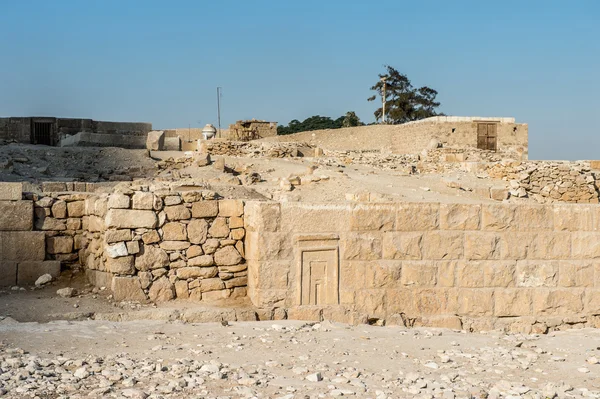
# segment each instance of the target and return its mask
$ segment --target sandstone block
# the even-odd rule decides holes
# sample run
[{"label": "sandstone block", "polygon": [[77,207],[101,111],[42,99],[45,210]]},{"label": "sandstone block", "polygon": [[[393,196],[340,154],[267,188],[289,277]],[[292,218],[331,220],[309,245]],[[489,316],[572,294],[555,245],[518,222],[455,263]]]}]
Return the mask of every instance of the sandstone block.
[{"label": "sandstone block", "polygon": [[175,292],[174,287],[167,277],[164,276],[154,281],[150,287],[148,294],[149,299],[153,302],[163,302],[171,300],[175,298]]},{"label": "sandstone block", "polygon": [[558,265],[558,261],[518,261],[516,267],[516,287],[557,287],[559,269]]},{"label": "sandstone block", "polygon": [[156,230],[152,230],[147,232],[142,235],[142,240],[144,244],[152,244],[160,242],[160,237],[157,231]]},{"label": "sandstone block", "polygon": [[572,258],[577,259],[585,259],[596,258],[600,257],[600,233],[590,232],[573,232],[571,236],[572,240]]},{"label": "sandstone block", "polygon": [[59,219],[63,219],[67,218],[67,204],[65,201],[59,200],[55,202],[54,203],[51,208],[52,214],[53,217]]},{"label": "sandstone block", "polygon": [[226,299],[230,297],[231,291],[226,289],[215,291],[202,292],[202,301],[210,302],[215,301]]},{"label": "sandstone block", "polygon": [[238,251],[232,246],[227,246],[217,250],[214,255],[214,259],[215,263],[219,266],[226,266],[235,265],[241,262],[242,258]]},{"label": "sandstone block", "polygon": [[247,270],[247,265],[245,264],[235,264],[237,265],[223,266],[219,266],[219,272],[226,273],[237,273],[242,272]]},{"label": "sandstone block", "polygon": [[493,290],[489,289],[480,289],[467,288],[463,289],[460,289],[458,293],[458,309],[459,315],[480,316],[491,316],[494,312],[494,301]]},{"label": "sandstone block", "polygon": [[533,255],[536,236],[534,233],[505,232],[507,233],[500,233],[501,258],[504,259],[520,260],[528,257],[530,253]]},{"label": "sandstone block", "polygon": [[200,288],[203,293],[205,292],[219,290],[220,290],[226,287],[225,286],[223,282],[220,278],[210,278],[206,279],[202,279],[200,282]]},{"label": "sandstone block", "polygon": [[118,193],[113,193],[109,197],[107,205],[108,209],[128,209],[130,206],[130,197],[124,194]]},{"label": "sandstone block", "polygon": [[218,215],[221,217],[239,217],[243,215],[244,209],[244,204],[242,200],[230,199],[232,200],[218,200]]},{"label": "sandstone block", "polygon": [[421,260],[422,258],[421,246],[422,240],[422,233],[404,232],[391,232],[383,234],[383,259]]},{"label": "sandstone block", "polygon": [[342,259],[355,260],[373,260],[382,259],[382,237],[380,233],[350,233],[341,238],[341,246]]},{"label": "sandstone block", "polygon": [[8,287],[13,286],[17,284],[17,263],[8,261],[0,260],[0,287]]},{"label": "sandstone block", "polygon": [[439,225],[439,204],[435,203],[401,203],[398,208],[395,229],[399,231],[408,231],[431,230],[437,229]]},{"label": "sandstone block", "polygon": [[244,218],[242,217],[230,217],[229,220],[229,227],[230,229],[243,228],[244,226]]},{"label": "sandstone block", "polygon": [[23,190],[22,183],[16,183],[0,182],[0,201],[20,201],[22,198],[22,194]]},{"label": "sandstone block", "polygon": [[401,284],[407,286],[434,286],[436,283],[437,270],[433,262],[427,261],[406,261],[402,262],[401,279]]},{"label": "sandstone block", "polygon": [[35,222],[35,229],[45,231],[62,231],[66,230],[66,221],[64,220],[48,217],[39,217]]},{"label": "sandstone block", "polygon": [[79,218],[83,216],[84,216],[84,201],[75,201],[71,202],[67,202],[67,209],[68,217],[75,218]]},{"label": "sandstone block", "polygon": [[161,249],[168,251],[181,251],[186,249],[190,247],[190,243],[186,241],[164,241],[159,244]]},{"label": "sandstone block", "polygon": [[435,264],[438,272],[437,279],[437,285],[440,287],[456,287],[455,279],[457,267],[459,269],[464,261],[454,260],[452,261],[436,261]]},{"label": "sandstone block", "polygon": [[534,315],[545,315],[543,314],[568,316],[581,313],[583,309],[583,304],[584,290],[580,289],[570,288],[566,289],[562,288],[556,289],[549,288],[547,289],[538,289],[533,292],[532,310]]},{"label": "sandstone block", "polygon": [[484,287],[511,287],[515,286],[515,279],[516,261],[481,261],[480,263],[483,269],[484,276]]},{"label": "sandstone block", "polygon": [[197,245],[193,245],[186,250],[186,254],[187,258],[192,258],[198,256],[205,254],[204,253],[201,246]]},{"label": "sandstone block", "polygon": [[441,260],[460,259],[463,255],[463,249],[464,233],[451,231],[432,231],[424,234],[422,247],[425,260],[426,259]]},{"label": "sandstone block", "polygon": [[213,255],[200,255],[202,256],[198,256],[188,259],[188,266],[198,266],[202,267],[211,266],[215,264],[213,257]]},{"label": "sandstone block", "polygon": [[156,215],[153,211],[145,210],[114,209],[109,209],[105,219],[107,228],[118,228],[116,229],[128,228],[132,229],[139,228],[143,228],[154,229],[157,225],[157,219]]},{"label": "sandstone block", "polygon": [[36,231],[0,231],[0,261],[40,261],[45,259],[45,233]]},{"label": "sandstone block", "polygon": [[141,287],[140,279],[136,277],[122,277],[116,276],[112,278],[111,290],[113,294],[113,298],[117,301],[121,301],[126,300],[133,301],[146,302],[146,296]]},{"label": "sandstone block", "polygon": [[168,220],[171,221],[185,220],[190,219],[191,213],[189,209],[183,205],[177,205],[175,206],[168,206],[164,208],[164,211]]},{"label": "sandstone block", "polygon": [[218,217],[212,222],[210,227],[208,231],[212,238],[226,238],[229,236],[230,230],[227,224],[227,220],[222,217]]},{"label": "sandstone block", "polygon": [[49,274],[54,278],[58,278],[61,270],[60,261],[27,261],[23,262],[19,262],[17,268],[17,284],[22,286],[25,285],[33,285],[39,277],[45,274]]},{"label": "sandstone block", "polygon": [[81,228],[81,219],[77,218],[70,218],[66,220],[66,229],[69,230],[74,230],[74,231],[82,229]]},{"label": "sandstone block", "polygon": [[192,217],[197,218],[209,218],[216,217],[219,213],[219,206],[217,201],[201,201],[193,203],[192,208]]},{"label": "sandstone block", "polygon": [[179,280],[177,280],[174,284],[175,292],[177,300],[178,299],[188,299],[189,297],[189,292],[188,285],[187,281]]},{"label": "sandstone block", "polygon": [[456,268],[456,279],[458,287],[474,288],[479,288],[484,287],[484,270],[482,266],[479,262],[459,262]]},{"label": "sandstone block", "polygon": [[146,192],[136,191],[132,198],[132,208],[140,210],[150,210],[154,209],[154,194],[151,192]]},{"label": "sandstone block", "polygon": [[91,215],[93,216],[87,216],[82,219],[83,221],[83,229],[92,232],[103,232],[106,228],[104,220],[102,217],[95,216]]},{"label": "sandstone block", "polygon": [[66,236],[56,236],[52,237],[46,237],[46,251],[50,254],[67,254],[73,252],[73,246],[74,242],[72,237]]},{"label": "sandstone block", "polygon": [[34,214],[32,201],[0,201],[0,231],[25,231],[33,229],[33,218]]},{"label": "sandstone block", "polygon": [[512,230],[516,230],[517,226],[515,221],[516,217],[516,212],[517,206],[505,204],[484,204],[482,207],[482,213],[481,220],[482,230],[499,231]]},{"label": "sandstone block", "polygon": [[370,204],[366,205],[358,204],[353,209],[351,215],[350,227],[352,231],[389,231],[394,230],[396,219],[397,206],[394,204]]},{"label": "sandstone block", "polygon": [[225,288],[229,289],[234,288],[246,287],[248,282],[248,277],[246,276],[242,276],[238,277],[235,277],[227,280],[224,284],[225,284]]},{"label": "sandstone block", "polygon": [[245,234],[245,229],[241,228],[235,228],[237,229],[232,229],[230,232],[230,239],[235,240],[241,240],[244,238]]},{"label": "sandstone block", "polygon": [[492,199],[498,201],[502,201],[506,199],[508,199],[509,195],[508,189],[504,186],[494,186],[496,187],[491,187],[489,192],[491,200]]},{"label": "sandstone block", "polygon": [[152,246],[148,245],[144,245],[141,249],[140,253],[136,256],[135,261],[135,266],[137,270],[143,271],[147,271],[160,268],[165,267],[169,265],[169,258],[166,252],[159,248]]},{"label": "sandstone block", "polygon": [[439,288],[424,288],[422,289],[416,289],[413,291],[414,299],[414,306],[415,312],[412,316],[431,315],[436,315],[448,313],[455,313],[457,309],[448,310],[449,306],[448,293],[447,289]]},{"label": "sandstone block", "polygon": [[187,240],[187,234],[186,227],[184,224],[177,222],[168,222],[162,227],[163,233],[163,240],[167,241],[183,241]]},{"label": "sandstone block", "polygon": [[127,241],[126,244],[128,254],[133,255],[138,254],[140,251],[140,246],[139,241]]},{"label": "sandstone block", "polygon": [[559,274],[558,285],[562,287],[594,287],[594,266],[591,261],[559,261]]},{"label": "sandstone block", "polygon": [[112,258],[110,257],[106,259],[105,264],[107,270],[111,273],[119,275],[133,275],[135,271],[134,264],[134,256],[122,256],[124,257]]},{"label": "sandstone block", "polygon": [[218,239],[214,239],[210,238],[212,239],[207,239],[205,243],[201,246],[205,254],[214,254],[219,247],[220,243]]},{"label": "sandstone block", "polygon": [[471,260],[494,259],[500,259],[501,255],[500,236],[496,233],[481,232],[477,231],[478,232],[465,232],[465,242],[464,255],[466,259]]},{"label": "sandstone block", "polygon": [[[344,232],[350,230],[350,220],[352,207],[348,204],[312,204],[288,202],[284,202],[280,204],[281,208],[281,217],[279,225],[280,230],[287,233],[292,231],[296,233],[311,233],[309,234],[328,232]],[[250,226],[250,221],[247,221],[247,225]]]},{"label": "sandstone block", "polygon": [[364,284],[367,289],[396,287],[400,286],[401,278],[401,267],[402,263],[398,261],[377,261],[375,262],[369,262],[367,267],[365,268],[364,279]]},{"label": "sandstone block", "polygon": [[176,273],[178,278],[186,280],[192,278],[212,278],[218,275],[218,268],[213,266],[214,267],[188,267],[178,268]]},{"label": "sandstone block", "polygon": [[494,315],[498,317],[506,317],[527,316],[532,314],[532,290],[526,289],[520,289],[510,288],[508,289],[499,289],[494,291]]},{"label": "sandstone block", "polygon": [[279,203],[269,203],[258,201],[246,202],[244,210],[244,222],[247,230],[256,231],[260,229],[262,231],[274,232],[278,231],[281,219],[281,211]]},{"label": "sandstone block", "polygon": [[465,204],[440,204],[440,229],[445,230],[479,230],[480,226],[481,210],[481,205]]},{"label": "sandstone block", "polygon": [[191,243],[196,244],[202,244],[207,240],[208,230],[209,226],[207,221],[203,219],[193,219],[187,226],[187,234]]},{"label": "sandstone block", "polygon": [[600,213],[597,206],[565,204],[554,204],[553,209],[554,215],[553,217],[555,230],[576,231],[590,231],[594,230],[594,220],[598,220]]}]

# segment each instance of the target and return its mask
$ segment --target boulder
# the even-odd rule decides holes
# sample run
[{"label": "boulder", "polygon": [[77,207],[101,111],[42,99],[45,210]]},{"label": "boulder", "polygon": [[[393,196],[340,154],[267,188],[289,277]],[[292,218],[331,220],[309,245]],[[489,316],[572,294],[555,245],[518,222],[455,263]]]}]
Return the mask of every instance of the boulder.
[{"label": "boulder", "polygon": [[165,143],[165,135],[164,131],[149,131],[146,142],[146,148],[151,151],[160,151],[164,149]]}]

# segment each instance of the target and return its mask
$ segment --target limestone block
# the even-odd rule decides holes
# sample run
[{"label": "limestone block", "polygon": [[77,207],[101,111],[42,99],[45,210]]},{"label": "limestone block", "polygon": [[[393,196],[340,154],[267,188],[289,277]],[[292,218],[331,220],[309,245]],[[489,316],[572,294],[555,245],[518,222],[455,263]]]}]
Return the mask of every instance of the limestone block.
[{"label": "limestone block", "polygon": [[120,229],[118,230],[107,230],[105,233],[104,237],[105,241],[107,244],[111,244],[116,242],[127,241],[131,240],[132,237],[131,230],[127,229]]},{"label": "limestone block", "polygon": [[407,286],[417,286],[421,287],[428,286],[434,286],[436,283],[437,270],[434,262],[428,261],[406,261],[402,262],[401,279],[401,284]]},{"label": "limestone block", "polygon": [[140,251],[140,246],[139,241],[127,241],[126,244],[128,254],[133,255],[138,254]]},{"label": "limestone block", "polygon": [[394,230],[396,219],[396,214],[397,206],[394,204],[358,204],[353,209],[351,215],[350,227],[351,231],[389,231]]},{"label": "limestone block", "polygon": [[[277,233],[264,233],[248,232],[246,236],[246,259],[263,260],[275,260],[292,259],[293,255],[293,249],[291,244],[291,240],[287,234]],[[211,248],[206,248],[210,240],[207,240],[207,244],[203,245],[203,249],[207,254]]]},{"label": "limestone block", "polygon": [[113,275],[110,273],[96,270],[92,270],[86,269],[85,271],[87,279],[93,285],[100,288],[104,287],[110,289],[112,284]]},{"label": "limestone block", "polygon": [[161,249],[168,251],[181,251],[186,249],[190,247],[190,243],[186,241],[163,241],[159,244]]},{"label": "limestone block", "polygon": [[482,230],[498,231],[511,230],[516,230],[517,227],[515,222],[517,205],[501,204],[483,204],[482,209],[481,222]]},{"label": "limestone block", "polygon": [[552,206],[542,205],[531,205],[521,204],[516,207],[515,214],[515,221],[519,231],[550,231],[554,229],[554,211]]},{"label": "limestone block", "polygon": [[217,239],[213,239],[211,238],[206,240],[206,241],[202,246],[202,248],[205,254],[214,254],[219,247],[221,242]]},{"label": "limestone block", "polygon": [[53,217],[59,219],[63,219],[67,218],[67,203],[64,201],[59,200],[55,202],[54,203],[51,208],[52,214]]},{"label": "limestone block", "polygon": [[198,266],[202,267],[211,266],[215,264],[214,260],[213,255],[202,255],[191,258],[189,258],[187,264],[189,266]]},{"label": "limestone block", "polygon": [[119,242],[117,243],[105,246],[104,253],[105,253],[107,257],[114,258],[126,256],[128,255],[127,247],[125,243],[126,242]]},{"label": "limestone block", "polygon": [[538,289],[533,292],[532,311],[534,315],[559,315],[568,316],[581,313],[583,309],[583,304],[584,290],[577,288],[550,288],[546,289]]},{"label": "limestone block", "polygon": [[17,284],[17,263],[15,262],[1,260],[0,263],[0,287],[8,287],[13,286]]},{"label": "limestone block", "polygon": [[135,271],[134,264],[134,256],[122,256],[124,257],[112,258],[110,257],[106,259],[105,264],[107,271],[114,274],[121,275],[133,275]]},{"label": "limestone block", "polygon": [[241,228],[236,228],[238,229],[232,229],[230,232],[230,239],[235,240],[241,240],[244,238],[245,234],[245,229]]},{"label": "limestone block", "polygon": [[32,201],[0,201],[0,231],[25,231],[33,229],[33,220],[34,214]]},{"label": "limestone block", "polygon": [[203,293],[205,292],[219,290],[220,290],[226,287],[225,286],[223,282],[220,278],[210,278],[206,279],[202,279],[200,282],[200,288]]},{"label": "limestone block", "polygon": [[192,217],[197,218],[209,218],[216,217],[219,213],[219,208],[218,201],[201,201],[193,203],[192,208]]},{"label": "limestone block", "polygon": [[113,209],[109,209],[106,216],[106,224],[107,228],[129,228],[133,229],[138,228],[145,228],[152,229],[157,226],[157,219],[156,215],[153,211],[145,210],[114,209]]},{"label": "limestone block", "polygon": [[73,252],[73,247],[74,241],[72,237],[66,236],[55,236],[51,237],[46,237],[46,251],[50,254],[67,254]]},{"label": "limestone block", "polygon": [[556,287],[558,282],[559,265],[558,261],[532,261],[525,260],[521,261],[517,261],[515,277],[516,285],[518,287]]},{"label": "limestone block", "polygon": [[187,233],[189,240],[192,244],[202,244],[206,241],[208,233],[208,226],[209,228],[208,222],[204,219],[193,219],[187,226]]},{"label": "limestone block", "polygon": [[435,203],[401,203],[398,207],[395,229],[399,231],[411,231],[434,230],[439,227],[439,204]]},{"label": "limestone block", "polygon": [[80,230],[81,228],[81,219],[79,218],[70,218],[66,220],[66,229],[69,230]]},{"label": "limestone block", "polygon": [[219,266],[226,266],[235,265],[241,262],[242,258],[236,249],[232,246],[227,246],[217,250],[214,255],[214,259],[215,263]]},{"label": "limestone block", "polygon": [[342,237],[340,241],[341,251],[341,258],[351,260],[373,260],[382,259],[382,237],[381,233],[348,233]]},{"label": "limestone block", "polygon": [[424,233],[422,246],[424,259],[441,260],[460,259],[463,255],[463,249],[464,233],[451,231],[432,231]]},{"label": "limestone block", "polygon": [[22,199],[23,185],[22,183],[16,183],[0,182],[0,201],[19,201]]},{"label": "limestone block", "polygon": [[109,209],[128,209],[130,206],[130,197],[124,194],[118,193],[115,193],[111,194],[108,200],[107,207]]},{"label": "limestone block", "polygon": [[594,264],[590,261],[579,260],[581,261],[559,261],[559,273],[558,285],[562,287],[594,287]]},{"label": "limestone block", "polygon": [[515,286],[515,279],[516,261],[481,261],[479,263],[483,269],[484,276],[484,287],[511,287]]},{"label": "limestone block", "polygon": [[497,233],[489,232],[481,232],[477,231],[475,232],[466,232],[465,235],[464,252],[465,259],[470,260],[493,259],[500,259],[501,255],[500,237]]},{"label": "limestone block", "polygon": [[229,220],[229,225],[230,229],[243,228],[244,226],[244,218],[242,217],[230,217]]},{"label": "limestone block", "polygon": [[163,240],[183,241],[187,240],[187,234],[186,227],[184,224],[177,222],[168,222],[162,227],[163,233]]},{"label": "limestone block", "polygon": [[171,221],[185,220],[190,219],[191,213],[189,209],[183,205],[177,205],[175,206],[168,206],[164,208],[164,211],[168,220]]},{"label": "limestone block", "polygon": [[422,241],[422,233],[404,232],[388,232],[383,235],[383,259],[394,259],[417,260],[422,259],[421,245]]},{"label": "limestone block", "polygon": [[226,238],[229,236],[230,230],[227,224],[226,218],[221,217],[217,217],[211,224],[210,229],[209,227],[208,233],[214,238]]},{"label": "limestone block", "polygon": [[463,324],[459,316],[451,315],[443,315],[437,316],[431,315],[433,316],[428,316],[422,317],[419,324],[427,327],[440,328],[446,328],[454,330],[463,330]]},{"label": "limestone block", "polygon": [[[585,295],[584,303],[585,313],[590,314],[598,314],[598,310],[600,309],[600,289],[588,289]],[[599,328],[596,325],[595,328]]]},{"label": "limestone block", "polygon": [[45,231],[62,231],[66,230],[66,221],[64,220],[48,217],[39,217],[35,222],[35,229]]},{"label": "limestone block", "polygon": [[281,209],[279,203],[270,203],[259,201],[247,201],[244,210],[244,221],[246,230],[251,231],[255,231],[259,230],[269,232],[275,232],[279,230],[281,218]]},{"label": "limestone block", "polygon": [[176,272],[178,278],[181,279],[206,278],[212,278],[217,276],[218,272],[218,268],[213,266],[214,267],[188,267],[178,268]]},{"label": "limestone block", "polygon": [[533,256],[536,237],[535,233],[505,232],[507,233],[500,233],[501,259],[508,259],[517,260],[526,259],[530,254]]},{"label": "limestone block", "polygon": [[23,262],[19,262],[17,268],[17,285],[23,286],[26,285],[33,285],[39,277],[45,274],[50,274],[54,279],[59,277],[61,268],[60,261],[25,261]]},{"label": "limestone block", "polygon": [[280,230],[284,232],[306,233],[343,232],[350,230],[351,210],[351,205],[347,204],[314,204],[304,203],[284,202],[280,204],[281,208],[281,213]]},{"label": "limestone block", "polygon": [[84,201],[74,201],[72,202],[68,202],[67,205],[68,217],[75,218],[79,218],[83,216],[84,216]]},{"label": "limestone block", "polygon": [[445,230],[479,230],[480,226],[481,210],[481,205],[467,204],[440,204],[440,229]]},{"label": "limestone block", "polygon": [[46,193],[49,192],[62,192],[66,191],[66,184],[63,182],[43,182],[42,185],[42,191]]},{"label": "limestone block", "polygon": [[142,290],[140,281],[138,277],[126,277],[114,276],[112,280],[111,289],[113,296],[114,300],[118,301],[122,301],[126,300],[133,301],[145,302],[147,298],[143,290]]},{"label": "limestone block", "polygon": [[572,258],[577,259],[583,259],[596,258],[600,257],[600,233],[590,232],[573,232],[571,236],[572,240],[572,247],[571,245],[572,253]]},{"label": "limestone block", "polygon": [[368,265],[365,269],[364,280],[365,288],[369,289],[378,288],[391,288],[400,286],[402,263],[399,261],[373,261],[368,263]]},{"label": "limestone block", "polygon": [[509,288],[507,289],[497,289],[494,293],[494,315],[497,317],[506,317],[527,316],[532,314],[532,290],[528,289],[521,289]]},{"label": "limestone block", "polygon": [[155,201],[154,194],[151,192],[146,192],[136,191],[132,197],[132,208],[140,210],[150,210],[154,209],[154,205]]},{"label": "limestone block", "polygon": [[578,231],[588,231],[599,230],[594,227],[594,222],[600,218],[600,210],[598,206],[587,205],[579,204],[575,205],[571,204],[554,204],[553,209],[554,216],[553,217],[555,230]]},{"label": "limestone block", "polygon": [[210,302],[214,301],[223,300],[229,298],[231,294],[231,291],[227,289],[223,289],[223,290],[214,291],[202,292],[202,301]]},{"label": "limestone block", "polygon": [[458,287],[475,288],[479,288],[484,287],[484,268],[480,262],[461,262],[457,264],[456,271],[456,281]]},{"label": "limestone block", "polygon": [[459,289],[458,296],[458,309],[459,315],[480,316],[491,316],[494,312],[494,303],[493,290],[491,289],[469,288]]},{"label": "limestone block", "polygon": [[147,136],[146,145],[146,149],[153,151],[162,151],[164,148],[165,139],[165,135],[164,131],[150,131]]},{"label": "limestone block", "polygon": [[450,261],[437,261],[434,263],[436,267],[438,272],[437,277],[437,285],[440,287],[456,287],[456,269],[459,268],[464,261],[456,260],[452,260]]},{"label": "limestone block", "polygon": [[204,253],[201,246],[199,245],[194,245],[192,246],[186,250],[186,254],[187,258],[192,258],[198,256],[205,254]]},{"label": "limestone block", "polygon": [[36,231],[0,231],[0,260],[5,261],[40,261],[45,259],[45,233]]},{"label": "limestone block", "polygon": [[83,221],[83,229],[92,232],[103,232],[106,228],[104,220],[102,217],[94,216],[87,216],[82,219]]},{"label": "limestone block", "polygon": [[317,321],[322,321],[322,307],[318,306],[309,306],[306,305],[302,306],[297,306],[287,309],[288,320],[294,320]]},{"label": "limestone block", "polygon": [[243,215],[244,211],[244,204],[242,200],[229,199],[231,200],[218,200],[218,215],[221,217],[239,217]]},{"label": "limestone block", "polygon": [[239,276],[241,277],[236,277],[229,279],[224,282],[225,286],[225,288],[229,289],[233,288],[246,287],[248,282],[248,277],[246,276]]},{"label": "limestone block", "polygon": [[182,203],[182,198],[178,195],[173,195],[169,196],[166,196],[164,199],[164,204],[165,206],[169,206],[178,205]]},{"label": "limestone block", "polygon": [[142,235],[142,241],[146,244],[152,244],[157,243],[160,241],[160,237],[157,231],[156,230],[152,230],[147,232]]},{"label": "limestone block", "polygon": [[159,248],[152,246],[148,245],[144,245],[141,249],[140,253],[136,256],[135,261],[135,266],[137,270],[143,271],[147,271],[160,268],[165,267],[169,265],[169,258],[166,252]]},{"label": "limestone block", "polygon": [[153,302],[163,302],[171,300],[175,298],[175,292],[174,287],[167,277],[163,276],[158,279],[151,284],[148,294],[149,299]]},{"label": "limestone block", "polygon": [[247,265],[245,264],[235,264],[237,265],[223,266],[219,266],[219,272],[222,273],[238,273],[242,272],[247,271]]},{"label": "limestone block", "polygon": [[188,285],[187,281],[179,280],[177,280],[174,284],[176,298],[179,299],[188,299],[189,297],[189,292]]}]

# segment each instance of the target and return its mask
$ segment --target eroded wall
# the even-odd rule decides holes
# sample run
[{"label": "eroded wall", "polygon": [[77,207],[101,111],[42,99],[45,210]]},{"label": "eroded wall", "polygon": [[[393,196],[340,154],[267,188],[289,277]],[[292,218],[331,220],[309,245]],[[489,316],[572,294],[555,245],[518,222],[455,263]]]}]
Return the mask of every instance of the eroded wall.
[{"label": "eroded wall", "polygon": [[287,309],[288,317],[311,319],[330,318],[342,321],[359,321],[377,318],[393,324],[442,326],[475,330],[504,329],[518,331],[543,331],[575,325],[600,327],[600,205],[546,205],[399,203],[377,204],[324,204],[251,202],[246,205],[246,253],[249,277],[248,293],[255,306]]}]

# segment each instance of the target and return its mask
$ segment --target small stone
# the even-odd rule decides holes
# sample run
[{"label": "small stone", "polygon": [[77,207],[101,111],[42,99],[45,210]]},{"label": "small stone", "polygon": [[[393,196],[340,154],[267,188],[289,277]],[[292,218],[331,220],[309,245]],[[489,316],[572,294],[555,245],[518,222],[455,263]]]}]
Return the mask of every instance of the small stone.
[{"label": "small stone", "polygon": [[316,372],[318,373],[308,374],[310,375],[306,376],[306,380],[310,381],[311,382],[317,382],[322,381],[322,376],[320,372]]},{"label": "small stone", "polygon": [[74,296],[78,293],[77,292],[74,288],[69,287],[65,288],[64,288],[57,290],[56,294],[64,298],[69,298]]},{"label": "small stone", "polygon": [[35,286],[39,287],[44,285],[52,281],[53,279],[53,277],[49,274],[45,274],[41,276],[35,281]]}]

